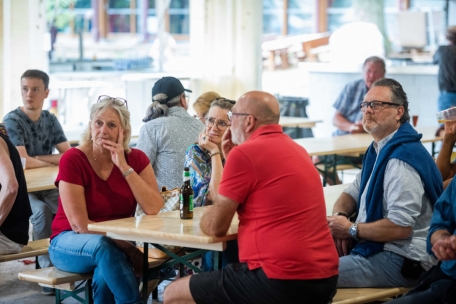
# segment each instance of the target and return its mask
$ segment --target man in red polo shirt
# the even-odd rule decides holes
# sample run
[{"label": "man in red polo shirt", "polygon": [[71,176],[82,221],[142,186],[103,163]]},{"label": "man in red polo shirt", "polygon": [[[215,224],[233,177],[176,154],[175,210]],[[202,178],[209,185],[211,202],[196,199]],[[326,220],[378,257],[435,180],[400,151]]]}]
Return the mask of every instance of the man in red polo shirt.
[{"label": "man in red polo shirt", "polygon": [[213,236],[222,236],[226,234],[235,212],[238,212],[239,222],[238,238],[240,263],[228,265],[224,270],[204,273],[183,278],[169,285],[165,292],[165,303],[296,303],[301,299],[310,303],[329,303],[336,291],[338,267],[338,258],[326,220],[325,202],[319,175],[306,151],[283,133],[282,128],[278,125],[280,114],[278,102],[274,96],[264,92],[253,91],[242,95],[228,116],[231,123],[230,130],[225,133],[222,145],[223,152],[227,158],[219,191],[213,206],[209,207],[201,219],[201,229],[207,234]]}]

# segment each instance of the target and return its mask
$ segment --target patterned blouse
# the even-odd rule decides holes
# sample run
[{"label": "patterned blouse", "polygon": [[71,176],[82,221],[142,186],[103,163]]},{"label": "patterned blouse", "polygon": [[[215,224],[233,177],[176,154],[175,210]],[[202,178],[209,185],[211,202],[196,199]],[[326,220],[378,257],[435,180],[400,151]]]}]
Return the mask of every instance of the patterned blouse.
[{"label": "patterned blouse", "polygon": [[[190,167],[190,182],[192,186],[194,193],[194,207],[198,207],[208,205],[206,201],[209,190],[209,185],[211,177],[212,168],[211,167],[211,159],[210,155],[203,150],[199,145],[193,144],[187,148],[186,152],[185,161],[185,167]],[[198,173],[194,168],[195,166],[199,171]],[[222,163],[224,166],[224,161]]]}]

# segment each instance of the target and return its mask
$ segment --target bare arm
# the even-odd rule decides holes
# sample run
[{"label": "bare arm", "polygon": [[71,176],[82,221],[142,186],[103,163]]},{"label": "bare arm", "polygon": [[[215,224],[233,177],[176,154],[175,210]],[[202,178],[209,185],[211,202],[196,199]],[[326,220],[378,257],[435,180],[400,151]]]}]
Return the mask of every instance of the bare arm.
[{"label": "bare arm", "polygon": [[2,185],[0,192],[0,228],[9,214],[14,204],[14,202],[17,196],[19,186],[17,181],[12,163],[10,159],[8,148],[4,140],[0,137],[0,185]]},{"label": "bare arm", "polygon": [[437,157],[436,164],[441,174],[444,181],[453,177],[456,173],[456,164],[451,164],[451,159],[452,151],[456,141],[456,122],[451,122],[449,123],[445,123],[445,131],[441,149]]},{"label": "bare arm", "polygon": [[212,165],[211,178],[209,185],[209,188],[208,199],[213,200],[214,200],[214,196],[215,198],[218,193],[218,190],[221,182],[223,170],[222,159],[221,161],[221,156],[222,155],[218,154],[211,157],[212,161]]},{"label": "bare arm", "polygon": [[356,209],[357,205],[355,200],[352,196],[348,194],[343,192],[339,198],[336,202],[333,208],[333,213],[331,214],[334,214],[338,212],[342,212],[348,215],[349,216],[353,215],[356,211]]},{"label": "bare arm", "polygon": [[[126,176],[126,180],[130,187],[136,200],[141,207],[145,214],[157,214],[163,206],[164,202],[158,190],[158,187],[154,173],[151,165],[150,164],[140,173],[133,172]],[[117,143],[107,140],[103,140],[103,147],[111,151],[111,158],[113,162],[123,174],[130,169],[130,167],[125,160],[123,144],[123,131],[119,126],[119,135]]]},{"label": "bare arm", "polygon": [[[409,237],[412,231],[412,227],[403,227],[395,224],[386,218],[370,223],[358,223],[358,238],[362,240],[381,242],[388,242],[400,239],[405,239]],[[340,216],[328,217],[328,223],[332,234],[334,238],[350,238],[349,229],[353,223],[344,217]]]},{"label": "bare arm", "polygon": [[200,224],[202,231],[208,235],[216,237],[220,237],[226,235],[229,228],[234,215],[239,205],[239,203],[226,197],[222,195],[218,194],[214,201],[214,205],[208,207],[201,219]]},{"label": "bare arm", "polygon": [[223,168],[221,154],[215,154],[221,152],[219,148],[215,143],[211,142],[210,136],[205,133],[199,134],[199,146],[204,149],[209,151],[211,155],[211,178],[209,184],[209,191],[207,199],[214,200],[217,195],[219,187],[222,177]]},{"label": "bare arm", "polygon": [[82,186],[62,181],[59,181],[59,193],[64,211],[67,217],[71,227],[74,232],[79,233],[88,233],[105,234],[101,233],[92,232],[87,229],[88,224],[94,222],[89,220],[87,210],[84,189]]},{"label": "bare arm", "polygon": [[35,156],[35,160],[36,159],[55,165],[59,165],[60,160],[62,156],[65,152],[71,148],[71,147],[68,141],[57,144],[55,147],[59,152],[59,154],[43,155],[39,156]]},{"label": "bare arm", "polygon": [[24,146],[16,146],[17,149],[21,157],[22,158],[26,158],[26,168],[29,169],[52,166],[52,163],[47,162],[43,160],[40,160],[35,157],[33,157],[29,156]]},{"label": "bare arm", "polygon": [[345,132],[356,133],[363,133],[365,132],[361,122],[353,123],[346,119],[346,117],[342,115],[339,111],[336,111],[336,112],[333,119],[333,125],[337,127],[340,130]]},{"label": "bare arm", "polygon": [[[162,198],[158,190],[158,186],[156,180],[156,178],[151,165],[149,164],[143,171],[138,174],[133,172],[126,177],[126,181],[127,181],[131,189],[136,200],[141,207],[145,214],[150,215],[154,214],[158,214],[164,203]],[[126,172],[129,168],[128,164],[125,170],[119,167],[122,172]]]}]

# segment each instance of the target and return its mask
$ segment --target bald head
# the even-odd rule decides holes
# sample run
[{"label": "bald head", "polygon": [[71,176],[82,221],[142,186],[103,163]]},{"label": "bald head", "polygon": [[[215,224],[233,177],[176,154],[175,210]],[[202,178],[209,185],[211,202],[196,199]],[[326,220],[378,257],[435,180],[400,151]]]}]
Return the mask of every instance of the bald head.
[{"label": "bald head", "polygon": [[253,115],[257,120],[257,125],[278,124],[280,117],[280,111],[279,104],[276,98],[272,95],[268,93],[260,91],[250,91],[241,96],[238,101],[239,105],[249,113]]}]

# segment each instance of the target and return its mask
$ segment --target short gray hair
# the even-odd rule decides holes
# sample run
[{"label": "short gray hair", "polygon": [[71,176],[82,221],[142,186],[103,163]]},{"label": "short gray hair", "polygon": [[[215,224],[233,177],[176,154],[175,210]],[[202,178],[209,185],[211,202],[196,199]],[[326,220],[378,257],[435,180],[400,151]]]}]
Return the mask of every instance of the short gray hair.
[{"label": "short gray hair", "polygon": [[89,124],[87,128],[82,135],[82,137],[79,143],[81,145],[88,145],[92,144],[91,131],[91,126],[94,119],[97,115],[102,113],[109,109],[110,109],[117,113],[120,119],[121,126],[124,132],[124,136],[123,145],[124,149],[128,154],[131,150],[129,146],[131,135],[130,113],[125,105],[119,105],[116,101],[110,100],[106,100],[104,101],[98,102],[92,105],[90,115],[90,119]]},{"label": "short gray hair", "polygon": [[365,67],[367,63],[378,63],[382,66],[384,71],[386,71],[386,68],[385,63],[383,59],[377,56],[373,56],[366,58],[363,65],[363,69]]},{"label": "short gray hair", "polygon": [[184,95],[185,97],[185,93],[181,93],[183,94],[177,96],[165,103],[163,103],[168,97],[166,94],[160,93],[152,97],[153,102],[148,108],[146,113],[146,117],[143,120],[143,122],[147,122],[154,119],[159,117],[168,116],[169,110],[169,108],[176,106],[179,104],[181,96]]}]

